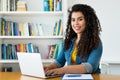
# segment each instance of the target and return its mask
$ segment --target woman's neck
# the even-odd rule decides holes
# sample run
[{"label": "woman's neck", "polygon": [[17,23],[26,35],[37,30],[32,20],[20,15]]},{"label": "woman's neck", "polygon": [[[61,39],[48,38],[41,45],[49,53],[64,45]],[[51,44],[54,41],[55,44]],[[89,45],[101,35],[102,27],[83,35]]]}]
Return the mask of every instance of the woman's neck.
[{"label": "woman's neck", "polygon": [[75,46],[77,46],[80,40],[80,36],[82,35],[78,34],[77,33],[77,37],[75,41]]}]

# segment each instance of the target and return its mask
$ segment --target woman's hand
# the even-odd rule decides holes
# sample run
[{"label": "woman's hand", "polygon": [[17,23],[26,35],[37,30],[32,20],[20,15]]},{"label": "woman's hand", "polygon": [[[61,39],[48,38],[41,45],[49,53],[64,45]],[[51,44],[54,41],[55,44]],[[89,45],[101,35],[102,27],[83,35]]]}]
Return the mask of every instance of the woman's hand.
[{"label": "woman's hand", "polygon": [[65,73],[63,68],[58,68],[54,69],[48,70],[44,73],[47,75],[61,75],[65,74]]},{"label": "woman's hand", "polygon": [[44,70],[46,73],[49,69],[50,71],[50,67],[48,66],[44,66]]},{"label": "woman's hand", "polygon": [[44,69],[45,73],[50,70],[53,69],[57,68],[57,65],[55,64],[49,64],[51,65],[44,66]]}]

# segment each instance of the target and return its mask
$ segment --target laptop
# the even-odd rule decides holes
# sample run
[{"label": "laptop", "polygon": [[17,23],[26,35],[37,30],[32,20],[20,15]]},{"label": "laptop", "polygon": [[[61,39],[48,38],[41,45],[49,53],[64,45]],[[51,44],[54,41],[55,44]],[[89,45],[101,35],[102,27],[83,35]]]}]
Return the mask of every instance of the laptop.
[{"label": "laptop", "polygon": [[21,52],[17,52],[17,55],[20,68],[22,74],[25,75],[37,77],[44,78],[48,78],[61,76],[61,75],[47,76],[45,74],[42,61],[40,53],[31,53]]}]

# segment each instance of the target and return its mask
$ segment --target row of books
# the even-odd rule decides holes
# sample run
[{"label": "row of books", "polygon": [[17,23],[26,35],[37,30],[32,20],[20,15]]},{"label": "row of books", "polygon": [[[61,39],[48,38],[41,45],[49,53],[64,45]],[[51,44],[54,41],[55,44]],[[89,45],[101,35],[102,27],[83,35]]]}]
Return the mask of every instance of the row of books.
[{"label": "row of books", "polygon": [[59,35],[63,35],[63,24],[61,19],[58,19],[60,20],[56,22],[54,27],[53,34],[53,35],[58,36]]},{"label": "row of books", "polygon": [[62,11],[62,0],[44,0],[43,4],[44,3],[44,5],[43,5],[44,7],[44,11]]},{"label": "row of books", "polygon": [[0,18],[0,35],[3,36],[38,36],[43,35],[43,33],[42,24],[28,23],[27,22],[21,23],[11,21],[7,21],[3,18]]},{"label": "row of books", "polygon": [[17,54],[15,53],[20,52],[24,52],[35,53],[39,53],[39,49],[38,46],[35,45],[31,43],[25,44],[20,43],[22,44],[14,44],[16,45],[11,44],[3,43],[5,44],[1,44],[1,47],[2,59],[6,60],[7,59],[17,59]]},{"label": "row of books", "polygon": [[13,71],[12,67],[2,67],[1,70],[1,72],[12,72]]},{"label": "row of books", "polygon": [[60,51],[62,47],[62,43],[57,43],[59,44],[48,45],[48,54],[46,55],[46,59],[55,59],[60,55]]},{"label": "row of books", "polygon": [[[40,23],[41,24],[37,23],[39,24],[35,23],[30,23],[26,22],[22,23],[19,22],[7,21],[3,18],[0,18],[0,36],[40,36],[44,35],[43,25]],[[53,29],[55,29],[53,31],[53,35],[58,36],[59,35],[63,35],[63,26],[62,21],[60,18],[59,21],[56,21],[55,25]]]},{"label": "row of books", "polygon": [[14,0],[0,0],[0,11],[26,11],[27,9],[27,2],[26,1]]}]

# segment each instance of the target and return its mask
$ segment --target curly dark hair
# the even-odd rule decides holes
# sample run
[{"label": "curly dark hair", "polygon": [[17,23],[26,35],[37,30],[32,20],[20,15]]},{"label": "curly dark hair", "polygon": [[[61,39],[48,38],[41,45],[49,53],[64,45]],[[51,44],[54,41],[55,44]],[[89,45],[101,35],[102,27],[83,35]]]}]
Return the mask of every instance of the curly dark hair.
[{"label": "curly dark hair", "polygon": [[77,55],[81,57],[81,58],[89,56],[90,52],[94,49],[97,48],[100,42],[100,37],[99,37],[101,29],[101,27],[98,17],[97,17],[95,12],[93,8],[85,4],[75,4],[71,9],[71,11],[69,11],[69,15],[68,18],[66,31],[65,38],[64,46],[64,50],[67,50],[70,46],[71,42],[72,44],[72,39],[76,37],[77,37],[77,35],[73,30],[71,24],[71,16],[73,12],[82,12],[84,16],[86,21],[86,25],[85,29],[82,34],[79,42],[77,46]]}]

